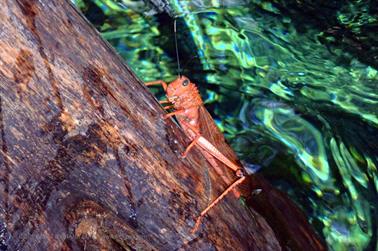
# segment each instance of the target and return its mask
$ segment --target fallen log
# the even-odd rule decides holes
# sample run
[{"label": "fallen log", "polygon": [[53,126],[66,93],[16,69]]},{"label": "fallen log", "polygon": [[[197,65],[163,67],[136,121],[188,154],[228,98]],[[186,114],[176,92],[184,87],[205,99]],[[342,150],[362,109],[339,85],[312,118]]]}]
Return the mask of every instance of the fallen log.
[{"label": "fallen log", "polygon": [[0,164],[0,244],[3,249],[14,250],[132,250],[281,250],[280,246],[272,230],[263,217],[243,206],[230,195],[212,211],[204,221],[202,229],[196,234],[190,234],[196,215],[227,186],[214,173],[202,155],[196,150],[192,151],[187,159],[181,159],[180,154],[189,142],[175,123],[161,119],[163,111],[149,91],[134,75],[113,50],[84,19],[68,1],[6,0],[0,7],[0,143],[1,147]]}]

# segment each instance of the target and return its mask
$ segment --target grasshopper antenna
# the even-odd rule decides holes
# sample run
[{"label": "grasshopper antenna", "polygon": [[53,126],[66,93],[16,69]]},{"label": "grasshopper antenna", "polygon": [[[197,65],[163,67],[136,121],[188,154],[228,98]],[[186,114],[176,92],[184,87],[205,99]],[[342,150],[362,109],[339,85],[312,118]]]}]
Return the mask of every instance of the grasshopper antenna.
[{"label": "grasshopper antenna", "polygon": [[176,23],[176,19],[174,19],[174,30],[175,46],[176,51],[177,63],[178,77],[181,78],[181,72],[180,65],[179,56],[178,47],[177,36]]}]

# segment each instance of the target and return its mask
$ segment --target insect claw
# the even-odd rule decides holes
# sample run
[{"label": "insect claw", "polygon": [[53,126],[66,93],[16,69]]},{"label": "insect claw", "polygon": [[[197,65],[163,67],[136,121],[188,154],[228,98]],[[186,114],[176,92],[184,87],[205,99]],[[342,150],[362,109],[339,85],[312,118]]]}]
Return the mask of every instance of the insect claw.
[{"label": "insect claw", "polygon": [[195,234],[198,230],[201,224],[202,216],[199,216],[196,221],[195,226],[192,228],[191,233],[191,234]]},{"label": "insect claw", "polygon": [[242,170],[240,169],[235,172],[236,176],[240,178],[244,176],[244,174]]}]

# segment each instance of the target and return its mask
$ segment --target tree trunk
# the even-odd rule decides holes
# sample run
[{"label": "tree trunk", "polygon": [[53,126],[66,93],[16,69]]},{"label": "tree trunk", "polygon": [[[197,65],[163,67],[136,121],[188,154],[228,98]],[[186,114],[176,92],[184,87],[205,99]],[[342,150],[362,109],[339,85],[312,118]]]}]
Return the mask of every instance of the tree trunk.
[{"label": "tree trunk", "polygon": [[178,126],[171,121],[165,121],[161,118],[163,111],[147,88],[138,80],[112,49],[84,19],[67,0],[6,0],[0,6],[0,165],[0,245],[2,249],[17,250],[171,250],[179,249],[198,250],[280,250],[279,244],[273,232],[265,220],[258,214],[245,208],[234,197],[229,196],[212,210],[205,219],[199,232],[195,234],[190,233],[196,217],[207,204],[225,188],[201,154],[194,149],[185,160],[180,157],[188,142]]}]

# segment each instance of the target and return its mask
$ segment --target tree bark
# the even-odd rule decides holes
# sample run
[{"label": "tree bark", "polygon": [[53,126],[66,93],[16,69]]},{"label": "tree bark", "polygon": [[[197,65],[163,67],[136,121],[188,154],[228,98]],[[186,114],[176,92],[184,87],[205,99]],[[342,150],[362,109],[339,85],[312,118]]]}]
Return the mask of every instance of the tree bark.
[{"label": "tree bark", "polygon": [[244,207],[230,195],[212,210],[204,221],[201,230],[195,234],[190,234],[195,218],[206,205],[226,187],[216,176],[202,155],[194,149],[185,160],[180,157],[188,142],[182,132],[173,121],[165,121],[161,118],[163,111],[148,89],[139,81],[113,50],[85,20],[67,0],[6,0],[0,6],[0,178],[0,245],[2,249],[15,250],[190,250],[280,250],[279,244],[267,222],[259,214]]}]

